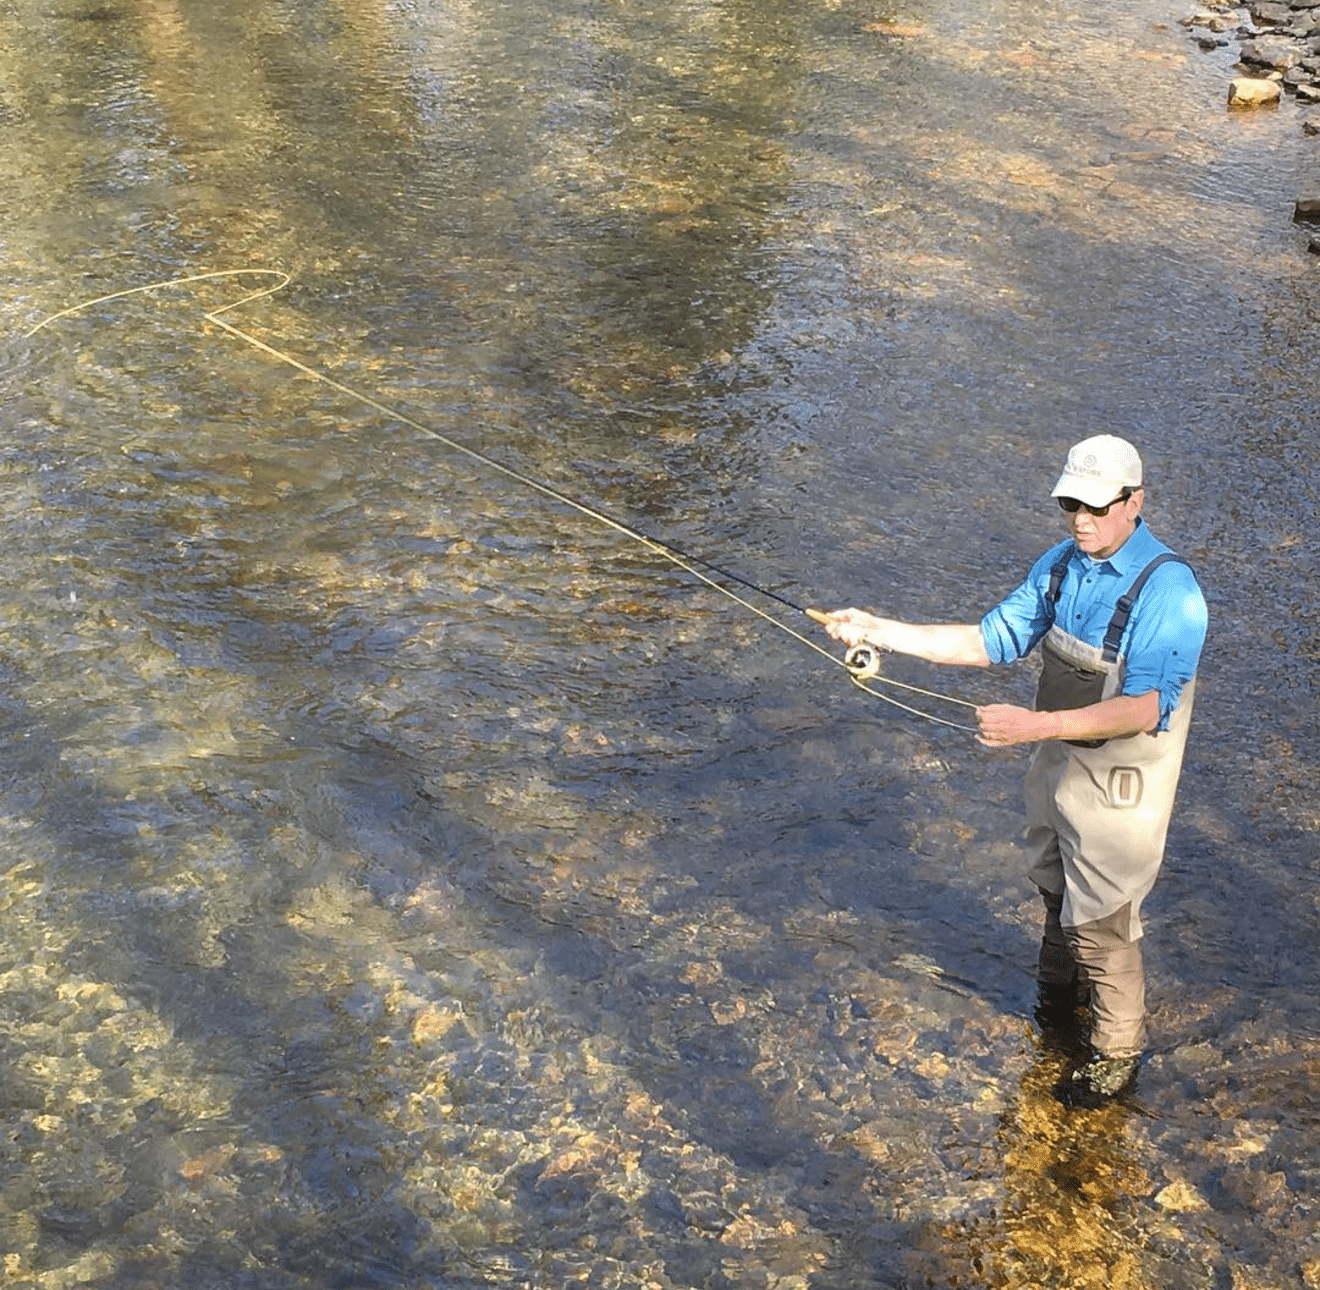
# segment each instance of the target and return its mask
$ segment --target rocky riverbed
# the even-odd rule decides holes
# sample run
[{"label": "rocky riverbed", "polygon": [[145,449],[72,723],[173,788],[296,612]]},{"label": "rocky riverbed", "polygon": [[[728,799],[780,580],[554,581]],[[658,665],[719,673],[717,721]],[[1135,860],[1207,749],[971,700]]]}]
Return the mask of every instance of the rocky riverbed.
[{"label": "rocky riverbed", "polygon": [[[1241,64],[1251,77],[1272,81],[1303,105],[1320,104],[1320,0],[1254,0],[1246,6],[1210,1],[1184,20],[1202,47],[1215,50],[1237,40]],[[1320,117],[1308,117],[1314,124]]]},{"label": "rocky riverbed", "polygon": [[[1232,108],[1272,107],[1289,94],[1303,110],[1302,129],[1311,136],[1320,136],[1320,0],[1254,0],[1245,7],[1213,0],[1183,20],[1203,49],[1212,50],[1237,42],[1242,75],[1230,82],[1227,101]],[[1312,229],[1308,243],[1309,252],[1320,255],[1320,189],[1300,191],[1294,209],[1294,219]]]}]

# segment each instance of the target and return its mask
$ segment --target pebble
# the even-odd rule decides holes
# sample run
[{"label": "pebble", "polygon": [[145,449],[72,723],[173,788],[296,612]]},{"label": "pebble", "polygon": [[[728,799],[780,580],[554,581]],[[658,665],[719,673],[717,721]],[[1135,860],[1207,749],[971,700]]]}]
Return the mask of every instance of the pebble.
[{"label": "pebble", "polygon": [[1222,1056],[1211,1044],[1203,1042],[1180,1046],[1169,1053],[1165,1060],[1167,1064],[1182,1074],[1196,1074],[1222,1066]]},{"label": "pebble", "polygon": [[1185,1181],[1176,1180],[1159,1191],[1154,1198],[1155,1204],[1161,1208],[1174,1213],[1187,1213],[1204,1211],[1210,1208],[1209,1204],[1197,1189]]}]

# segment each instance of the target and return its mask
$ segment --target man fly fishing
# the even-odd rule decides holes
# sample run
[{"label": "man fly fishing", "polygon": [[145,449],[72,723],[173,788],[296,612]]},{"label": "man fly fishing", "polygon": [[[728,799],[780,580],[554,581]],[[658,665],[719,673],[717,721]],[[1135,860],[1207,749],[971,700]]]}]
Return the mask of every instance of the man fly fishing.
[{"label": "man fly fishing", "polygon": [[1140,515],[1144,499],[1142,462],[1136,449],[1122,438],[1099,434],[1074,445],[1052,494],[1067,516],[1070,536],[1040,556],[1022,583],[976,624],[910,624],[847,608],[820,616],[829,634],[849,648],[866,645],[940,663],[985,666],[1017,660],[1039,647],[1042,663],[1034,710],[999,703],[976,709],[980,741],[988,747],[1036,744],[1025,786],[1030,876],[1044,897],[1045,918],[1038,964],[1038,1020],[1046,1030],[1065,1031],[1081,1006],[1090,1010],[1090,1057],[1059,1085],[1060,1098],[1071,1105],[1100,1106],[1134,1085],[1146,1031],[1140,908],[1160,868],[1194,700],[1195,675],[1207,629],[1206,603],[1192,570],[1152,535]]}]

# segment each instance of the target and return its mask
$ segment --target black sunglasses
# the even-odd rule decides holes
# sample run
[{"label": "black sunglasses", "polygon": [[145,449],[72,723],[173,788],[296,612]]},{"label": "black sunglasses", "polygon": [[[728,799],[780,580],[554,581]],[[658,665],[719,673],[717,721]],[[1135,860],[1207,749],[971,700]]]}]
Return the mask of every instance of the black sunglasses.
[{"label": "black sunglasses", "polygon": [[1059,506],[1066,512],[1071,514],[1083,509],[1093,516],[1098,517],[1105,517],[1112,506],[1129,499],[1135,490],[1125,486],[1119,497],[1108,503],[1100,506],[1094,506],[1086,504],[1075,498],[1061,496],[1057,498]]}]

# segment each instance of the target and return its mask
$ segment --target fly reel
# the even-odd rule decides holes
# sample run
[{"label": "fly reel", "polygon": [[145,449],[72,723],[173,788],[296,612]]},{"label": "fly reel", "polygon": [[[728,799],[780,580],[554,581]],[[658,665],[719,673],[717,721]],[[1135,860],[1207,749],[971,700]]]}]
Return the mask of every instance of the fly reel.
[{"label": "fly reel", "polygon": [[863,643],[848,650],[844,658],[845,666],[855,680],[866,680],[877,676],[880,671],[880,651],[868,643]]}]

